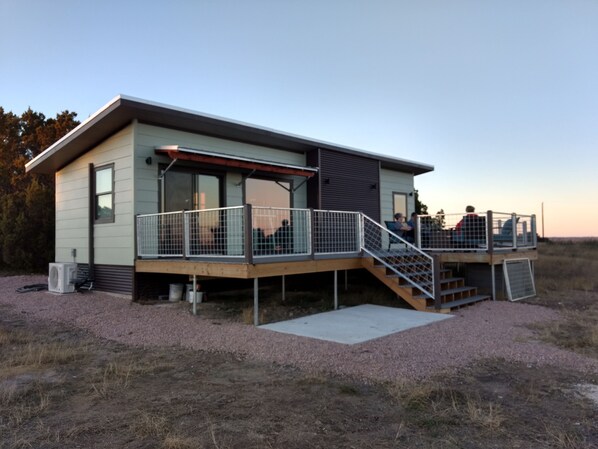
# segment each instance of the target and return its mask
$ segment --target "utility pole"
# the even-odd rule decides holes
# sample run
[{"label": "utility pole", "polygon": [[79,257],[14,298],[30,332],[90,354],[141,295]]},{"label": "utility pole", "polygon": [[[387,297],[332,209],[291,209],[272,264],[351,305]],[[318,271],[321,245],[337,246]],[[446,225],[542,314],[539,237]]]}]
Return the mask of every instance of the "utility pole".
[{"label": "utility pole", "polygon": [[541,203],[541,207],[542,227],[542,239],[546,238],[545,237],[544,232],[544,202]]}]

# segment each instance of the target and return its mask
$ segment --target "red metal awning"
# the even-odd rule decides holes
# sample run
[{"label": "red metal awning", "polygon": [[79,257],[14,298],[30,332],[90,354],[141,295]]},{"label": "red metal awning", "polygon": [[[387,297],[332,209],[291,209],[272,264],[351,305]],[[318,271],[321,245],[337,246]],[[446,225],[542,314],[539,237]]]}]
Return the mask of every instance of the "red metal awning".
[{"label": "red metal awning", "polygon": [[172,145],[159,147],[155,148],[155,153],[168,155],[173,160],[183,160],[196,162],[219,166],[224,166],[270,173],[304,177],[309,178],[313,176],[317,173],[318,169],[313,167],[307,167],[280,163],[256,159],[199,150]]}]

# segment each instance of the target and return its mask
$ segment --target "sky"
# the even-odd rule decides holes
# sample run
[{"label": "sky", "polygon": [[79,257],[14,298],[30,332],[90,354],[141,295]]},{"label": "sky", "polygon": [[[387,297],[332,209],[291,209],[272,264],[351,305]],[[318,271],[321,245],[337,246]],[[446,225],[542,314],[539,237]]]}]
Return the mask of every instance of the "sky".
[{"label": "sky", "polygon": [[469,203],[478,210],[538,215],[538,232],[547,236],[598,236],[598,127],[598,1],[592,0],[198,0],[138,1],[0,0],[0,106],[19,115],[29,107],[50,117],[64,110],[76,111],[82,121],[120,93],[385,155],[434,165],[435,171],[415,177],[415,186],[430,212],[461,213]]}]

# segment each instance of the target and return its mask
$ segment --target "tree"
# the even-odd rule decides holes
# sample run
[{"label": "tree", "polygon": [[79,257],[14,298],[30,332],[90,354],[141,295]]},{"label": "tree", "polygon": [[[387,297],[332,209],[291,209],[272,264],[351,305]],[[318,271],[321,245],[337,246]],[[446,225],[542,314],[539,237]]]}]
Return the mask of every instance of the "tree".
[{"label": "tree", "polygon": [[46,272],[47,264],[54,259],[54,175],[25,173],[25,164],[39,154],[53,143],[78,125],[76,113],[65,111],[47,120],[44,114],[35,112],[30,108],[19,117],[11,112],[6,112],[0,106],[0,264],[15,269],[39,271]]},{"label": "tree", "polygon": [[427,215],[428,213],[428,206],[420,201],[419,193],[417,189],[414,191],[415,201],[415,212],[419,215]]}]

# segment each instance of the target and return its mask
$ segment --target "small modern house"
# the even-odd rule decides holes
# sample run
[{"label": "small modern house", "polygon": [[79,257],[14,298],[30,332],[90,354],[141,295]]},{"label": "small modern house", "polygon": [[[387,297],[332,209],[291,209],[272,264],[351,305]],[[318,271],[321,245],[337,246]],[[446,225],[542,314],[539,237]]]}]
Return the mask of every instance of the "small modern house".
[{"label": "small modern house", "polygon": [[[432,165],[376,154],[130,97],[118,96],[26,165],[27,172],[56,174],[56,262],[74,262],[94,280],[95,289],[136,296],[160,274],[255,279],[256,296],[259,277],[366,268],[414,307],[423,311],[433,305],[438,309],[469,298],[482,299],[481,295],[459,293],[456,282],[440,268],[443,262],[457,261],[483,263],[493,267],[518,250],[535,251],[535,217],[487,213],[475,243],[458,248],[457,239],[446,230],[446,218],[420,217],[415,245],[408,243],[381,225],[396,212],[414,212],[414,177],[434,170]],[[511,233],[501,240],[500,232],[509,218],[515,224]]]}]

